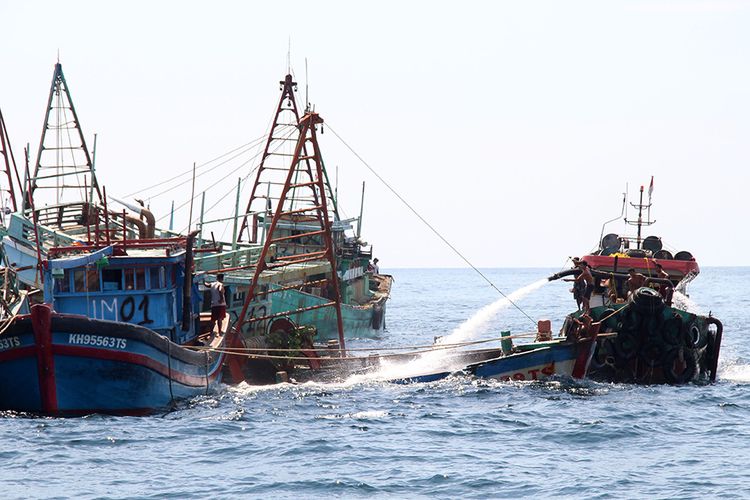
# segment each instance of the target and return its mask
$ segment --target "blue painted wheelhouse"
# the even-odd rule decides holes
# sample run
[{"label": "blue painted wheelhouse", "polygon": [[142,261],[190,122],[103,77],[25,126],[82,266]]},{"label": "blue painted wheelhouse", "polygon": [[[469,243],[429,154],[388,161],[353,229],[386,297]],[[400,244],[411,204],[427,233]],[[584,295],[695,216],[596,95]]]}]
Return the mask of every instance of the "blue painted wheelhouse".
[{"label": "blue painted wheelhouse", "polygon": [[143,414],[170,407],[175,401],[208,393],[220,383],[228,318],[209,332],[207,321],[200,321],[200,298],[192,271],[192,238],[140,241],[129,246],[121,243],[100,248],[84,246],[51,249],[44,264],[44,303],[31,306],[31,314],[15,317],[7,330],[0,334],[0,376],[15,383],[0,385],[0,408],[56,415],[72,415],[98,412],[120,414]]},{"label": "blue painted wheelhouse", "polygon": [[[144,326],[179,344],[185,344],[195,339],[198,332],[198,314],[200,310],[200,295],[191,286],[189,303],[183,300],[186,276],[185,265],[185,251],[171,252],[160,249],[137,249],[114,252],[117,247],[111,246],[79,257],[48,260],[44,275],[44,299],[57,313],[82,315],[94,319],[129,323]],[[183,309],[187,305],[192,320],[183,325]]]}]

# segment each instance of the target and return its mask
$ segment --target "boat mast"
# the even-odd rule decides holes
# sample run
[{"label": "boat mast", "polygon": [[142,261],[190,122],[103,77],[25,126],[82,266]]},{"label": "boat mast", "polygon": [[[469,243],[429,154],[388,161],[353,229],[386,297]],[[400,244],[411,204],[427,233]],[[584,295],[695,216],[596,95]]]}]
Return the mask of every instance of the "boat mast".
[{"label": "boat mast", "polygon": [[23,191],[22,185],[8,135],[7,128],[1,110],[0,111],[0,154],[3,156],[6,176],[8,181],[8,190],[12,206],[14,212],[18,210],[15,194],[15,189],[13,177],[11,170],[11,163],[13,173],[14,173],[20,190],[19,193]]},{"label": "boat mast", "polygon": [[[322,161],[316,133],[317,126],[323,124],[323,120],[317,113],[309,112],[300,121],[300,133],[286,178],[259,258],[254,270],[254,274],[241,312],[233,327],[237,335],[241,335],[243,325],[248,322],[264,321],[305,311],[329,307],[336,309],[339,345],[343,354],[345,346],[339,282],[337,273],[335,252],[332,235],[332,222],[329,218]],[[261,275],[265,271],[280,271],[289,266],[322,260],[329,262],[331,267],[331,279],[324,280],[330,291],[327,298],[328,302],[298,310],[288,311],[260,317],[247,318],[249,306],[260,297],[275,291],[260,291],[258,285]],[[324,241],[324,248],[306,253],[280,256],[274,255],[276,245],[294,239],[321,236]],[[300,216],[306,216],[306,223],[301,234],[289,235],[282,230],[277,229],[281,220],[288,221]],[[288,197],[292,191],[304,191],[312,195],[303,198],[307,203],[299,208],[289,209],[284,207]],[[312,156],[305,153],[307,143],[312,150]],[[310,162],[314,168],[308,169]]]},{"label": "boat mast", "polygon": [[[644,186],[640,186],[640,198],[638,204],[630,203],[632,207],[638,209],[638,217],[636,221],[625,219],[625,222],[630,225],[637,225],[637,231],[636,248],[641,250],[642,238],[642,227],[652,225],[655,221],[650,220],[650,214],[651,202],[649,198],[649,204],[644,204],[643,201]],[[648,214],[647,220],[643,221],[643,210],[648,209]]]},{"label": "boat mast", "polygon": [[[297,142],[297,138],[300,134],[300,116],[294,93],[297,89],[297,82],[293,81],[291,74],[287,74],[284,80],[279,82],[281,94],[274,118],[252,189],[238,234],[238,241],[241,241],[248,229],[248,240],[251,236],[248,225],[248,215],[257,199],[267,198],[260,186],[266,184],[270,190],[273,186],[273,192],[269,192],[268,200],[279,202],[278,190],[283,183],[283,173],[287,171],[286,162],[291,155],[284,150],[283,146],[292,142]],[[332,192],[326,171],[321,159],[320,159],[327,196],[332,205],[334,220],[339,220],[339,215],[335,198],[332,196]],[[306,150],[307,145],[303,143],[303,157],[308,176],[313,176],[313,169]],[[300,202],[299,196],[294,194],[285,200],[291,206]],[[281,167],[272,164],[273,159],[279,159],[283,162]],[[265,211],[265,199],[262,211]],[[268,223],[264,218],[264,226]]]},{"label": "boat mast", "polygon": [[[56,202],[62,202],[66,188],[74,188],[80,190],[85,183],[95,190],[100,202],[102,201],[102,195],[93,168],[93,164],[75,108],[59,61],[55,66],[35,168],[31,179],[29,196],[33,196],[36,188],[56,189]],[[48,144],[48,131],[54,132],[54,144]],[[44,164],[49,154],[53,154],[54,161],[52,165]],[[77,184],[66,184],[71,175],[76,177]],[[24,208],[30,208],[28,200],[24,200]],[[76,198],[85,199],[85,194]]]}]

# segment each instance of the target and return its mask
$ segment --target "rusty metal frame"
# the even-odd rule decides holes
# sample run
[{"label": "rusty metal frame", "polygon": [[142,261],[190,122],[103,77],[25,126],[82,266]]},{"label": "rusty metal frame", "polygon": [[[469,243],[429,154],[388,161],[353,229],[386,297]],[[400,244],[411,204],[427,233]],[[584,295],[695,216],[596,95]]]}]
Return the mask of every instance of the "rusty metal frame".
[{"label": "rusty metal frame", "polygon": [[[265,166],[266,159],[274,154],[271,150],[272,143],[283,139],[274,135],[278,126],[296,125],[299,129],[300,119],[299,112],[294,94],[297,84],[289,73],[284,80],[279,82],[282,90],[273,121],[255,179],[238,234],[237,240],[242,241],[244,233],[248,228],[248,214],[254,201],[259,198],[258,190],[264,170],[277,170],[279,169]],[[338,210],[325,169],[322,163],[322,157],[319,157],[323,172],[325,184],[330,194],[334,212],[334,217],[338,219]],[[293,112],[296,124],[279,123],[281,112]],[[310,162],[312,157],[308,156],[305,145],[303,145],[303,155],[308,173],[312,179],[313,174]],[[254,242],[257,236],[257,228],[253,227],[252,237]],[[285,100],[291,103],[291,107],[282,107]]]},{"label": "rusty metal frame", "polygon": [[[63,73],[61,64],[58,61],[55,65],[45,116],[43,128],[40,140],[38,152],[30,189],[30,196],[33,196],[34,191],[38,188],[37,183],[40,169],[45,167],[41,167],[41,160],[42,154],[45,149],[44,145],[47,132],[50,129],[49,124],[50,113],[53,109],[52,102],[56,94],[60,92],[64,92],[67,98],[70,110],[73,116],[74,126],[78,133],[81,144],[80,148],[84,153],[86,161],[86,166],[91,177],[92,187],[96,190],[100,203],[102,200],[102,194],[92,166],[92,160],[84,136],[77,113],[74,106],[70,92]],[[30,208],[26,199],[24,208]]]},{"label": "rusty metal frame", "polygon": [[[281,218],[288,214],[283,208],[288,194],[291,189],[294,176],[301,171],[299,163],[304,160],[303,156],[307,142],[311,143],[313,155],[308,158],[314,165],[314,171],[305,169],[311,174],[311,181],[308,187],[318,191],[321,201],[315,205],[315,216],[322,229],[326,247],[319,256],[330,262],[331,266],[334,301],[313,308],[328,307],[335,307],[337,315],[337,322],[339,343],[343,354],[345,345],[339,282],[338,283],[335,252],[331,230],[332,224],[328,212],[322,161],[316,133],[316,127],[323,124],[323,120],[317,113],[309,112],[300,121],[300,134],[286,180],[262,249],[246,299],[241,312],[234,325],[234,330],[239,336],[244,324],[248,322],[246,317],[250,305],[256,297],[261,294],[256,291],[261,273],[267,269],[276,269],[299,262],[278,260],[270,264],[266,262],[271,245],[275,244],[274,233]],[[286,314],[294,314],[294,310]]]}]

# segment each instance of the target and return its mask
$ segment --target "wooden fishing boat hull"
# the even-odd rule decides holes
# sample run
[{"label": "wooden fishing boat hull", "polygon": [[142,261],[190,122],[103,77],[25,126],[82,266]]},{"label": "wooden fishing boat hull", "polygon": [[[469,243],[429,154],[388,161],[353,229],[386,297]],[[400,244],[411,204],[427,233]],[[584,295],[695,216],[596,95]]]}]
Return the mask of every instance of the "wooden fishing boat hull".
[{"label": "wooden fishing boat hull", "polygon": [[[379,336],[385,324],[386,301],[384,300],[363,305],[354,305],[342,303],[341,308],[345,338],[349,339],[358,338],[373,338]],[[334,308],[329,307],[309,310],[288,315],[298,324],[314,326],[317,330],[316,341],[334,340],[338,338],[337,316]],[[271,299],[271,314],[278,314],[292,310],[319,306],[330,300],[296,290],[287,290],[277,294]]]},{"label": "wooden fishing boat hull", "polygon": [[146,328],[137,325],[56,314],[46,305],[35,305],[28,316],[18,316],[0,336],[0,377],[4,381],[0,386],[0,409],[64,416],[97,413],[137,415],[168,408],[176,401],[209,393],[220,384],[224,355],[187,349]]},{"label": "wooden fishing boat hull", "polygon": [[585,377],[592,359],[595,347],[594,339],[584,339],[577,342],[570,342],[562,340],[519,346],[520,352],[504,355],[470,364],[460,371],[443,371],[391,380],[395,383],[417,383],[432,382],[445,378],[454,373],[465,373],[481,378],[509,381],[531,381],[547,379],[554,376],[575,378],[580,379]]},{"label": "wooden fishing boat hull", "polygon": [[591,339],[585,339],[578,342],[554,341],[539,347],[513,354],[473,364],[466,367],[467,372],[477,377],[510,381],[527,381],[540,380],[555,376],[570,377],[579,379],[585,377],[594,352],[595,342]]},{"label": "wooden fishing boat hull", "polygon": [[14,269],[20,269],[16,274],[19,281],[28,287],[39,286],[40,278],[38,268],[38,257],[35,249],[24,244],[7,235],[2,238],[2,249],[8,261]]},{"label": "wooden fishing boat hull", "polygon": [[[315,327],[316,333],[314,340],[320,342],[338,339],[338,330],[336,310],[331,307],[322,307],[325,303],[330,303],[330,299],[295,289],[286,289],[271,294],[265,299],[254,304],[248,311],[249,320],[243,331],[247,337],[266,335],[268,323],[279,317],[291,319],[295,324]],[[374,338],[380,336],[386,325],[386,307],[393,278],[388,275],[378,275],[379,288],[369,301],[361,305],[342,302],[341,309],[345,339]],[[234,323],[237,319],[243,307],[247,291],[246,287],[238,286],[228,301],[228,311]]]}]

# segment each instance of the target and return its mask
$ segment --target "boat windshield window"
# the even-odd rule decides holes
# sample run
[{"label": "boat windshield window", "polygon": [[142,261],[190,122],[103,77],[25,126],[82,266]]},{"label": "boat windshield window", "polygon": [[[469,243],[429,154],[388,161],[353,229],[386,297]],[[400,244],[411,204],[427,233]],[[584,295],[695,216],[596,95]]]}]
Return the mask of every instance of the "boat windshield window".
[{"label": "boat windshield window", "polygon": [[55,285],[55,291],[62,293],[66,293],[70,291],[70,271],[66,269],[62,277],[56,277],[54,281]]},{"label": "boat windshield window", "polygon": [[117,290],[121,290],[123,285],[122,284],[122,269],[102,269],[102,287],[104,291]]},{"label": "boat windshield window", "polygon": [[149,269],[150,279],[150,289],[157,289],[164,288],[164,267],[153,267]]},{"label": "boat windshield window", "polygon": [[142,268],[132,269],[125,269],[125,290],[145,290],[145,269]]},{"label": "boat windshield window", "polygon": [[136,286],[136,290],[146,290],[146,272],[144,268],[135,268]]},{"label": "boat windshield window", "polygon": [[94,269],[78,270],[74,270],[74,288],[76,292],[94,292],[99,291],[99,272],[95,267]]},{"label": "boat windshield window", "polygon": [[98,270],[95,268],[93,269],[87,269],[86,273],[87,275],[87,279],[88,291],[100,291],[99,274]]},{"label": "boat windshield window", "polygon": [[74,288],[76,292],[82,292],[86,291],[85,282],[85,270],[74,270]]}]

